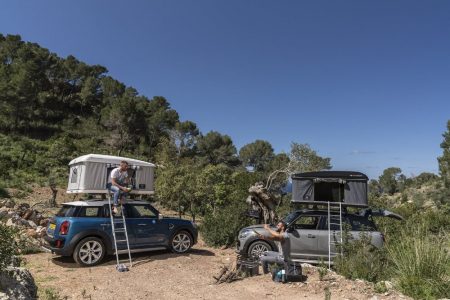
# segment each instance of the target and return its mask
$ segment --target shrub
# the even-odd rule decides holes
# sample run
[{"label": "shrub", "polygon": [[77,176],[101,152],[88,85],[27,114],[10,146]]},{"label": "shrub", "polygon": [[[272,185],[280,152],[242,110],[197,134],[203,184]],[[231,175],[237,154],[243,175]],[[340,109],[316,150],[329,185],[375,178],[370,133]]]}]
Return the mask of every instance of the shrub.
[{"label": "shrub", "polygon": [[387,249],[392,266],[392,271],[396,285],[403,293],[417,299],[424,299],[445,298],[449,296],[450,286],[450,256],[448,250],[448,236],[438,235],[431,235],[428,227],[422,223],[413,227],[407,227],[399,234],[397,242],[388,245]]},{"label": "shrub", "polygon": [[208,214],[204,217],[203,222],[200,228],[206,243],[211,246],[230,246],[235,242],[239,230],[246,226],[248,226],[250,222],[249,218],[244,216],[245,206],[245,202],[241,203],[230,204],[217,210],[214,214]]},{"label": "shrub", "polygon": [[0,222],[0,269],[3,269],[11,263],[13,257],[16,253],[17,248],[15,242],[16,231],[10,227],[7,226]]},{"label": "shrub", "polygon": [[385,271],[386,270],[387,262],[386,251],[383,249],[378,249],[371,244],[371,240],[369,234],[363,231],[360,234],[360,239],[350,241],[351,234],[346,227],[343,233],[343,243],[337,247],[342,254],[337,256],[334,262],[334,266],[337,272],[349,279],[363,279],[372,282],[376,282],[380,280],[385,279],[387,275]]}]

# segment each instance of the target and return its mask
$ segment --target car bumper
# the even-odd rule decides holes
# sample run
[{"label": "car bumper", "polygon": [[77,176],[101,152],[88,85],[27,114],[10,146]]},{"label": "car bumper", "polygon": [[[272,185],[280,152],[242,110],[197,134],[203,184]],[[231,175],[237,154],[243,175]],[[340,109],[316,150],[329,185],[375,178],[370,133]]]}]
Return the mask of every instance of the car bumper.
[{"label": "car bumper", "polygon": [[[45,243],[43,244],[43,248],[44,248],[52,253],[63,256],[71,256],[72,254],[72,249],[66,245],[65,240],[63,239],[58,239],[53,237],[47,236],[44,237]],[[63,246],[57,246],[59,245],[58,244]]]}]

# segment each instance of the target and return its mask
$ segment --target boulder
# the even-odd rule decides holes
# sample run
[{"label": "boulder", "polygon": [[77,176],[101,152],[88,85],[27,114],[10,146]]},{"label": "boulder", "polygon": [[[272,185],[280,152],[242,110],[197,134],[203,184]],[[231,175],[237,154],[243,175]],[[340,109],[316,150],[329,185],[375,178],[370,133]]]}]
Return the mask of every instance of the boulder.
[{"label": "boulder", "polygon": [[28,270],[24,268],[14,267],[8,267],[0,272],[0,285],[2,288],[2,293],[0,293],[0,297],[3,299],[15,299],[20,300],[35,299],[37,295],[37,287],[31,274]]}]

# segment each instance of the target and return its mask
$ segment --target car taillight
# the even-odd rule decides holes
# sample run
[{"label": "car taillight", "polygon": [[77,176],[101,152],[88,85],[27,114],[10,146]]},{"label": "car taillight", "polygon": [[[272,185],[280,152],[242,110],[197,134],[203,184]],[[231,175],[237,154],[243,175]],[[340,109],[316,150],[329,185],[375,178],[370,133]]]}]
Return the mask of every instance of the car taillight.
[{"label": "car taillight", "polygon": [[59,234],[62,235],[66,235],[68,233],[70,224],[69,221],[63,221],[60,227]]}]

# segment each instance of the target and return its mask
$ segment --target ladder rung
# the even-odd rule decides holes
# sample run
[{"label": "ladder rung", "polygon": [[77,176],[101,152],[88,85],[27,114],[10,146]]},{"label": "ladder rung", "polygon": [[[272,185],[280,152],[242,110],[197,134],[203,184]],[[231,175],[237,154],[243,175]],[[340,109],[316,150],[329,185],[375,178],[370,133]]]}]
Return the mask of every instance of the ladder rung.
[{"label": "ladder rung", "polygon": [[126,242],[128,240],[125,239],[123,240],[116,240],[116,244],[118,242]]},{"label": "ladder rung", "polygon": [[116,231],[114,232],[125,232],[125,229],[123,228],[119,228],[114,230]]}]

